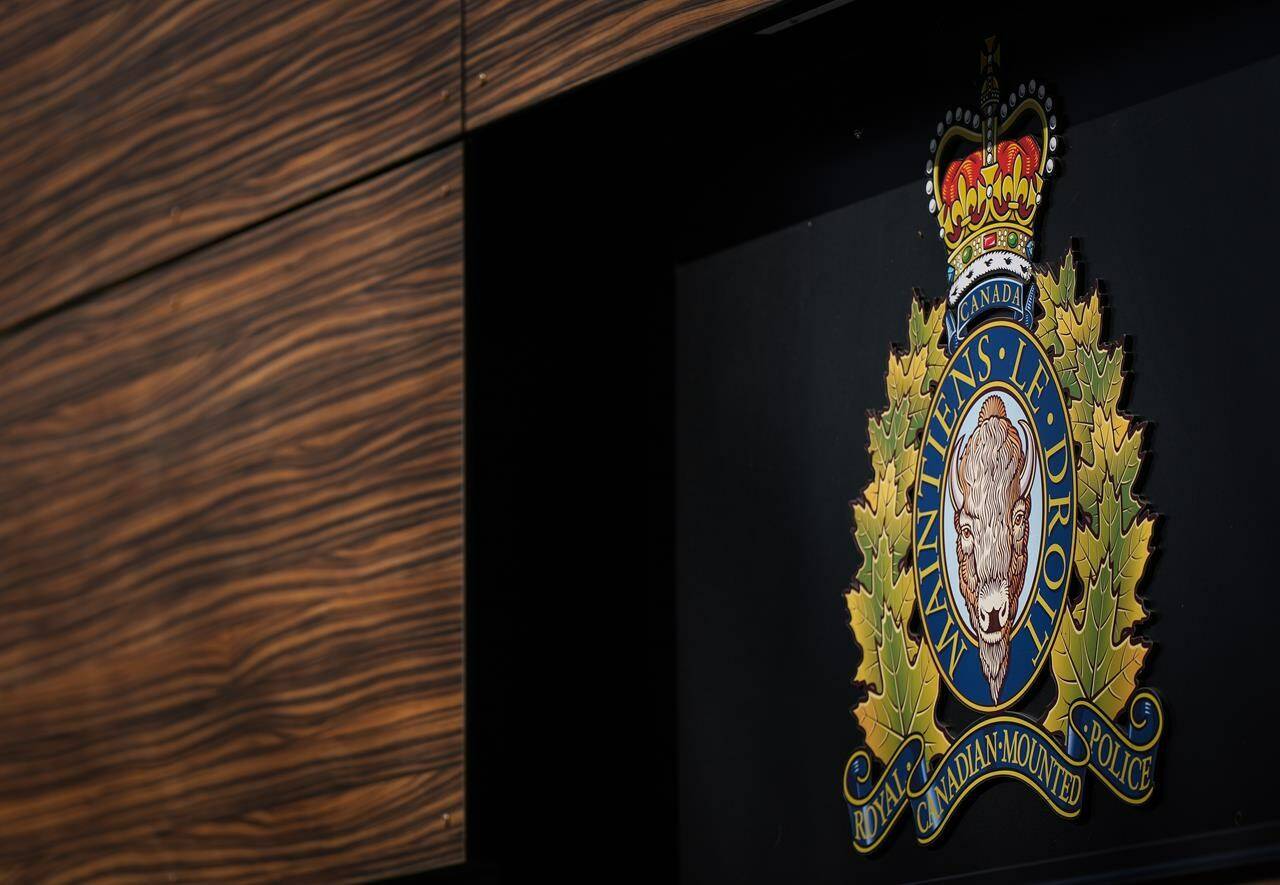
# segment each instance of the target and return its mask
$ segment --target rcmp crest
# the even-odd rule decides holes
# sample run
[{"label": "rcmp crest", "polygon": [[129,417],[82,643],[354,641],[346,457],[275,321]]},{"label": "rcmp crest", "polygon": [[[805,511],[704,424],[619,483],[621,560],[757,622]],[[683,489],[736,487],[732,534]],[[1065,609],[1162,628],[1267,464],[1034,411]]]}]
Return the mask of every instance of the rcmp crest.
[{"label": "rcmp crest", "polygon": [[[930,146],[925,189],[947,256],[948,295],[939,303],[912,302],[906,348],[891,350],[887,375],[888,405],[869,418],[872,481],[853,507],[856,542],[863,560],[847,596],[851,629],[863,656],[854,679],[867,693],[853,710],[866,738],[845,765],[844,789],[856,851],[873,852],[904,815],[922,844],[935,840],[975,786],[997,777],[1021,781],[1063,818],[1079,816],[1092,780],[1125,802],[1139,805],[1151,798],[1164,717],[1159,697],[1138,682],[1151,646],[1141,629],[1149,614],[1138,592],[1150,556],[1155,516],[1134,488],[1142,465],[1144,426],[1119,408],[1125,377],[1122,346],[1102,341],[1099,292],[1076,296],[1076,260],[1071,251],[1052,265],[1035,263],[1035,220],[1062,149],[1052,97],[1034,80],[1003,94],[998,82],[999,50],[991,39],[983,50],[978,109],[947,111]],[[957,702],[962,729],[944,723],[937,708],[945,693]],[[1052,678],[1057,698],[1031,706],[1032,688]]]}]

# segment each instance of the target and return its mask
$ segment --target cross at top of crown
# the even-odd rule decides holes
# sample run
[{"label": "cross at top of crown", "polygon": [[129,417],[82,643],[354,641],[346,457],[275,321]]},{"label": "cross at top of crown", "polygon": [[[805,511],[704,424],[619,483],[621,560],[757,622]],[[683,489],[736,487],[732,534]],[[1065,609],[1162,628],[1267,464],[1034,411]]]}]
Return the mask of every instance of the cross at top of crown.
[{"label": "cross at top of crown", "polygon": [[1044,197],[1046,177],[1055,171],[1059,142],[1052,98],[1047,96],[1045,86],[1034,81],[1017,85],[1003,102],[999,84],[1000,49],[995,38],[988,38],[981,54],[981,80],[978,111],[959,107],[947,111],[930,145],[930,159],[926,167],[929,210],[939,223],[939,235],[948,251],[949,302],[953,303],[994,264],[1029,277],[1036,212]]}]

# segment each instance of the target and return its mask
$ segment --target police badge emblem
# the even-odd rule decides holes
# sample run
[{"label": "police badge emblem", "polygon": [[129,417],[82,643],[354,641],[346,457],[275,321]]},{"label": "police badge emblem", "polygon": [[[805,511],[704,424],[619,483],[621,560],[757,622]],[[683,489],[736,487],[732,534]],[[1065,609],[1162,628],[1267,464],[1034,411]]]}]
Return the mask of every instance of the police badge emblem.
[{"label": "police badge emblem", "polygon": [[[1021,780],[1064,818],[1080,814],[1090,773],[1128,804],[1141,804],[1151,797],[1163,714],[1158,695],[1137,685],[1151,643],[1137,633],[1148,613],[1137,591],[1149,560],[1155,516],[1134,490],[1143,457],[1144,426],[1118,407],[1125,378],[1122,346],[1100,341],[1102,307],[1097,289],[1078,299],[1073,252],[1054,267],[1034,263],[1034,221],[1061,148],[1057,117],[1044,85],[1031,80],[1003,96],[998,83],[999,51],[990,39],[983,50],[979,111],[948,110],[930,146],[925,191],[948,257],[946,301],[911,304],[907,349],[891,349],[887,377],[888,406],[869,417],[869,449],[874,477],[853,508],[854,536],[863,560],[846,598],[852,632],[863,655],[854,679],[867,693],[853,710],[866,738],[845,765],[844,788],[856,851],[872,852],[906,810],[921,844],[936,840],[969,791],[993,777]],[[973,722],[955,736],[937,717],[944,689],[968,710]],[[1029,692],[1047,672],[1054,678],[1057,699],[1045,709],[1027,710]]]}]

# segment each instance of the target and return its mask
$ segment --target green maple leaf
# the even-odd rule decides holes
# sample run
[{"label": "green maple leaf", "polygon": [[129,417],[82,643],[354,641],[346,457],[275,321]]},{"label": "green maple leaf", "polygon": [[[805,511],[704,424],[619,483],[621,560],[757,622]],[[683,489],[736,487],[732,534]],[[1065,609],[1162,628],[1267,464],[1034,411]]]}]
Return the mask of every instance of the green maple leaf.
[{"label": "green maple leaf", "polygon": [[[892,403],[896,394],[900,393],[899,402],[907,418],[904,439],[907,448],[915,449],[915,440],[926,420],[931,399],[924,391],[928,367],[926,354],[919,352],[913,352],[895,359],[893,363],[901,368],[897,371],[890,369],[890,395]],[[902,379],[897,383],[895,391],[895,380]]]},{"label": "green maple leaf", "polygon": [[875,559],[881,555],[880,538],[887,540],[888,555],[896,562],[901,562],[909,550],[911,539],[911,517],[909,508],[899,506],[899,486],[895,468],[889,463],[877,479],[865,490],[863,498],[853,504],[856,541],[864,558],[856,579],[864,585],[869,585]]},{"label": "green maple leaf", "polygon": [[908,612],[914,596],[911,572],[904,570],[895,577],[885,555],[872,570],[871,584],[853,588],[845,595],[849,611],[851,629],[864,654],[854,678],[873,687],[882,685],[880,653],[882,621],[886,616],[891,618],[904,607],[900,601],[905,599]]},{"label": "green maple leaf", "polygon": [[881,628],[882,642],[878,650],[878,658],[882,679],[880,688],[870,692],[865,702],[855,710],[865,733],[867,746],[879,759],[888,760],[909,734],[919,733],[925,741],[927,757],[945,751],[950,742],[935,720],[934,709],[938,699],[940,676],[932,657],[908,637],[897,618],[886,611]]},{"label": "green maple leaf", "polygon": [[[1069,250],[1058,275],[1036,272],[1036,280],[1046,310],[1037,323],[1036,332],[1041,343],[1052,356],[1055,370],[1070,400],[1083,401],[1086,412],[1099,400],[1090,396],[1088,385],[1091,378],[1090,368],[1084,364],[1101,350],[1099,344],[1101,329],[1101,301],[1096,287],[1083,302],[1075,300],[1076,270],[1074,256]],[[1095,363],[1092,374],[1097,374],[1100,369]]]},{"label": "green maple leaf", "polygon": [[1054,641],[1051,658],[1059,694],[1044,723],[1051,730],[1064,730],[1069,707],[1077,699],[1091,700],[1112,718],[1119,714],[1135,689],[1137,677],[1148,652],[1148,644],[1134,636],[1134,630],[1148,615],[1137,590],[1149,559],[1155,522],[1133,491],[1142,463],[1142,428],[1118,410],[1124,380],[1122,348],[1101,344],[1101,302],[1096,287],[1082,302],[1074,298],[1075,264],[1069,252],[1059,275],[1036,274],[1045,297],[1046,312],[1037,325],[1037,335],[1053,355],[1055,369],[1067,393],[1072,437],[1081,449],[1077,469],[1077,502],[1081,519],[1076,531],[1074,566],[1086,591],[1067,615]]},{"label": "green maple leaf", "polygon": [[910,547],[911,516],[909,508],[900,503],[896,472],[890,462],[854,506],[855,540],[863,557],[855,578],[856,584],[845,596],[852,630],[863,651],[863,659],[855,676],[855,680],[875,684],[879,681],[878,648],[880,640],[878,631],[885,611],[905,619],[914,600],[914,584],[910,570],[901,567]]},{"label": "green maple leaf", "polygon": [[1052,653],[1052,666],[1058,686],[1058,698],[1044,720],[1049,731],[1064,731],[1070,704],[1078,699],[1089,699],[1113,719],[1118,715],[1136,687],[1136,680],[1148,650],[1147,646],[1127,635],[1115,641],[1116,628],[1121,616],[1111,559],[1104,558],[1097,573],[1087,587],[1085,594],[1060,629]]},{"label": "green maple leaf", "polygon": [[895,404],[868,418],[868,437],[873,469],[878,473],[887,465],[895,462],[896,450],[900,439],[904,437],[907,424],[907,417],[903,406]]},{"label": "green maple leaf", "polygon": [[940,379],[946,364],[946,354],[940,343],[944,324],[945,308],[941,301],[932,305],[926,305],[918,298],[913,298],[909,327],[909,339],[911,350],[924,356],[925,369],[920,392],[925,398],[925,407],[927,407],[933,385]]},{"label": "green maple leaf", "polygon": [[1081,390],[1081,397],[1072,401],[1070,408],[1073,436],[1081,445],[1083,459],[1088,462],[1094,461],[1093,442],[1094,410],[1100,407],[1108,414],[1115,414],[1123,383],[1123,352],[1118,346],[1109,350],[1100,348],[1081,349],[1078,374]]},{"label": "green maple leaf", "polygon": [[1077,470],[1077,500],[1081,512],[1088,515],[1090,523],[1096,525],[1099,517],[1098,509],[1104,479],[1111,477],[1119,491],[1121,507],[1121,520],[1127,527],[1142,507],[1133,490],[1141,464],[1142,426],[1135,427],[1131,419],[1119,412],[1110,417],[1101,406],[1095,406],[1090,433],[1089,457],[1082,460]]},{"label": "green maple leaf", "polygon": [[886,378],[887,406],[868,420],[868,441],[874,478],[853,507],[855,541],[863,558],[846,598],[851,630],[863,654],[854,680],[868,685],[869,695],[854,711],[868,735],[868,746],[886,762],[911,730],[922,732],[931,752],[944,751],[949,742],[932,717],[939,679],[935,663],[903,629],[916,602],[915,577],[909,562],[912,514],[908,493],[915,476],[921,432],[936,385],[946,362],[941,340],[945,308],[940,304],[926,305],[914,298],[909,325],[909,349],[890,353]]},{"label": "green maple leaf", "polygon": [[1074,255],[1069,248],[1057,275],[1036,271],[1035,279],[1045,311],[1037,322],[1036,333],[1045,348],[1053,355],[1062,356],[1064,347],[1059,327],[1059,316],[1070,311],[1074,303],[1076,279],[1076,265]]},{"label": "green maple leaf", "polygon": [[914,477],[918,447],[913,444],[906,399],[900,399],[879,414],[869,419],[869,436],[872,464],[877,476],[882,476],[890,466],[900,480],[897,484],[897,509],[908,507],[909,477]]},{"label": "green maple leaf", "polygon": [[1154,527],[1154,517],[1136,513],[1128,520],[1125,515],[1126,490],[1109,474],[1103,479],[1097,518],[1092,529],[1077,530],[1075,553],[1077,570],[1086,582],[1100,583],[1109,594],[1110,606],[1116,611],[1110,639],[1118,641],[1124,633],[1146,618],[1148,612],[1136,591],[1149,559]]}]

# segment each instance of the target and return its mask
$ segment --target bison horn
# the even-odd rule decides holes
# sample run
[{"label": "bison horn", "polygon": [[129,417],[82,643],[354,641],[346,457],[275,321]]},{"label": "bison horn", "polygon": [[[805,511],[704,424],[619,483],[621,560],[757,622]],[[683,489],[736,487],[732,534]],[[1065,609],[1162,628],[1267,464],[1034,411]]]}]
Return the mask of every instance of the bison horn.
[{"label": "bison horn", "polygon": [[961,459],[958,454],[963,450],[964,434],[959,434],[954,449],[958,456],[953,460],[950,476],[949,486],[953,508],[958,512],[962,511],[965,494],[961,486],[960,471]]},{"label": "bison horn", "polygon": [[1019,425],[1025,432],[1019,431],[1022,438],[1023,458],[1023,465],[1019,481],[1019,498],[1026,497],[1030,489],[1035,472],[1035,464],[1034,437],[1032,429],[1025,419],[1019,419]]}]

